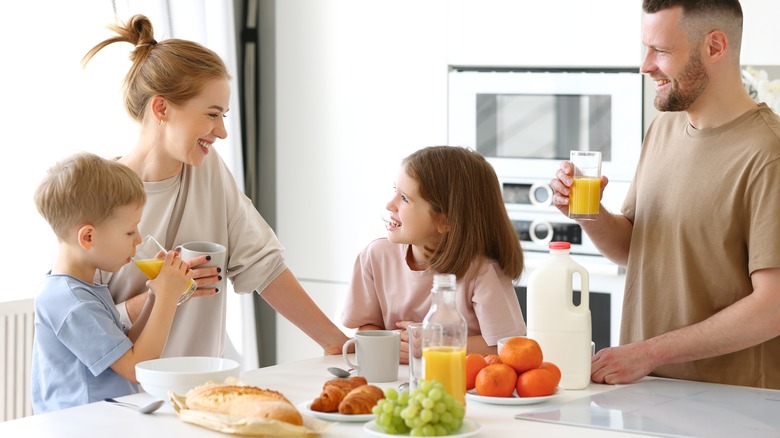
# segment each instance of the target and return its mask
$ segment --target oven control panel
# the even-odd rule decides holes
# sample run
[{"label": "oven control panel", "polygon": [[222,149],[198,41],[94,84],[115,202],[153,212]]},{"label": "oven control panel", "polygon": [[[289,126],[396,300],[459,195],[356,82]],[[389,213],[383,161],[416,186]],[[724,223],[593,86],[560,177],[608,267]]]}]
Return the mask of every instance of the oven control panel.
[{"label": "oven control panel", "polygon": [[544,245],[552,241],[566,241],[573,245],[580,245],[583,243],[582,238],[582,228],[577,223],[558,223],[541,220],[512,220],[513,225],[518,235],[521,242],[533,242]]},{"label": "oven control panel", "polygon": [[546,207],[552,204],[553,191],[548,184],[539,182],[529,183],[507,183],[502,183],[502,192],[505,203],[519,205],[527,205],[539,207]]},{"label": "oven control panel", "polygon": [[[548,180],[528,178],[509,178],[500,180],[504,204],[524,250],[529,251],[548,253],[550,241],[565,241],[571,244],[571,254],[602,256],[598,250],[579,224],[561,213],[552,203],[553,193]],[[605,208],[614,211],[619,210],[628,187],[628,183],[610,182],[609,189],[604,191],[602,202]]]}]

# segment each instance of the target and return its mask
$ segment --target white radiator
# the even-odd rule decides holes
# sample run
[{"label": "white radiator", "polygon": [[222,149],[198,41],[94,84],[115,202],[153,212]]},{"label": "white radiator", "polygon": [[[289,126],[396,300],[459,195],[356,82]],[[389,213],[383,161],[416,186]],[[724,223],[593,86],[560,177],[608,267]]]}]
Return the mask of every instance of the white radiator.
[{"label": "white radiator", "polygon": [[18,301],[0,302],[0,363],[0,417],[0,422],[32,415],[32,407],[30,397],[30,379],[32,352],[34,324],[34,299],[27,299]]}]

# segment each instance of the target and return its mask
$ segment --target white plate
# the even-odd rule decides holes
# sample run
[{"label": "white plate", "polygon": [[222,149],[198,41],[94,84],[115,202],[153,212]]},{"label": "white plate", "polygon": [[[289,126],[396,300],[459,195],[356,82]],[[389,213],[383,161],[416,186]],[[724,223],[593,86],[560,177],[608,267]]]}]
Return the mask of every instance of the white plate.
[{"label": "white plate", "polygon": [[[464,419],[460,430],[455,434],[446,436],[449,438],[463,438],[472,436],[478,434],[481,429],[481,425],[473,421],[466,419]],[[403,435],[392,435],[383,432],[383,428],[377,425],[375,421],[373,420],[364,425],[363,428],[369,435],[386,438],[395,438],[399,436],[405,436]]]},{"label": "white plate", "polygon": [[298,408],[304,413],[324,420],[343,422],[365,422],[374,419],[375,415],[373,413],[369,414],[359,414],[351,415],[341,414],[337,412],[324,412],[314,411],[310,409],[311,401],[298,404]]},{"label": "white plate", "polygon": [[555,398],[560,394],[560,390],[556,390],[555,394],[549,396],[535,397],[518,397],[515,392],[511,397],[501,397],[483,396],[476,394],[475,390],[471,390],[466,393],[466,400],[475,401],[488,404],[503,405],[524,405],[541,403]]}]

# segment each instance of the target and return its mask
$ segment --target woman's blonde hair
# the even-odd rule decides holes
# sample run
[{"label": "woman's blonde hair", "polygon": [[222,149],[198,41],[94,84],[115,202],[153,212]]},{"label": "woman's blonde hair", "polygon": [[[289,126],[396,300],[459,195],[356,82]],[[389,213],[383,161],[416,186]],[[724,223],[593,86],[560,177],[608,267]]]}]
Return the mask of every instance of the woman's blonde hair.
[{"label": "woman's blonde hair", "polygon": [[432,216],[444,215],[448,229],[442,236],[437,248],[427,248],[431,256],[427,268],[437,272],[454,274],[459,278],[465,274],[474,260],[481,256],[495,260],[506,275],[513,279],[518,278],[523,270],[523,255],[518,236],[507,214],[497,176],[493,168],[482,155],[470,149],[450,146],[432,146],[417,151],[405,158],[402,163],[407,174],[418,182],[421,197],[431,204]]},{"label": "woman's blonde hair", "polygon": [[144,15],[135,15],[124,26],[112,25],[108,27],[116,32],[117,36],[107,39],[93,47],[82,59],[82,64],[86,65],[95,54],[107,45],[117,42],[127,42],[136,46],[130,55],[132,65],[124,81],[124,100],[126,110],[135,121],[142,122],[147,102],[158,94],[174,104],[180,105],[199,94],[210,81],[216,79],[231,79],[223,60],[213,51],[195,42],[179,39],[168,39],[158,42],[154,39],[153,27],[150,20]]},{"label": "woman's blonde hair", "polygon": [[58,238],[65,239],[74,226],[86,224],[99,225],[112,216],[117,208],[129,205],[145,205],[146,195],[141,179],[133,170],[117,161],[105,159],[94,154],[85,152],[70,156],[51,167],[34,193],[34,202],[39,212],[50,225]]}]

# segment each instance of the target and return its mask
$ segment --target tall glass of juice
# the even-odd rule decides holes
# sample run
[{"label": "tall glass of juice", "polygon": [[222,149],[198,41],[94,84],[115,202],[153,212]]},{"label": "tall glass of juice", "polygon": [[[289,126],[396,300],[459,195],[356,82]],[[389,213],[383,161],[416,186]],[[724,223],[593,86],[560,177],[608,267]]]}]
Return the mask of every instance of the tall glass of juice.
[{"label": "tall glass of juice", "polygon": [[[161,270],[165,256],[167,252],[157,240],[150,235],[145,237],[136,249],[136,253],[132,258],[133,263],[150,279],[155,279],[159,274]],[[180,298],[178,304],[185,302],[197,289],[197,285],[194,280],[191,280],[187,288]]]},{"label": "tall glass of juice", "polygon": [[570,160],[574,169],[573,176],[574,181],[571,187],[571,192],[569,200],[569,217],[576,220],[595,220],[598,216],[600,205],[601,169],[601,153],[593,151],[570,151]]}]

